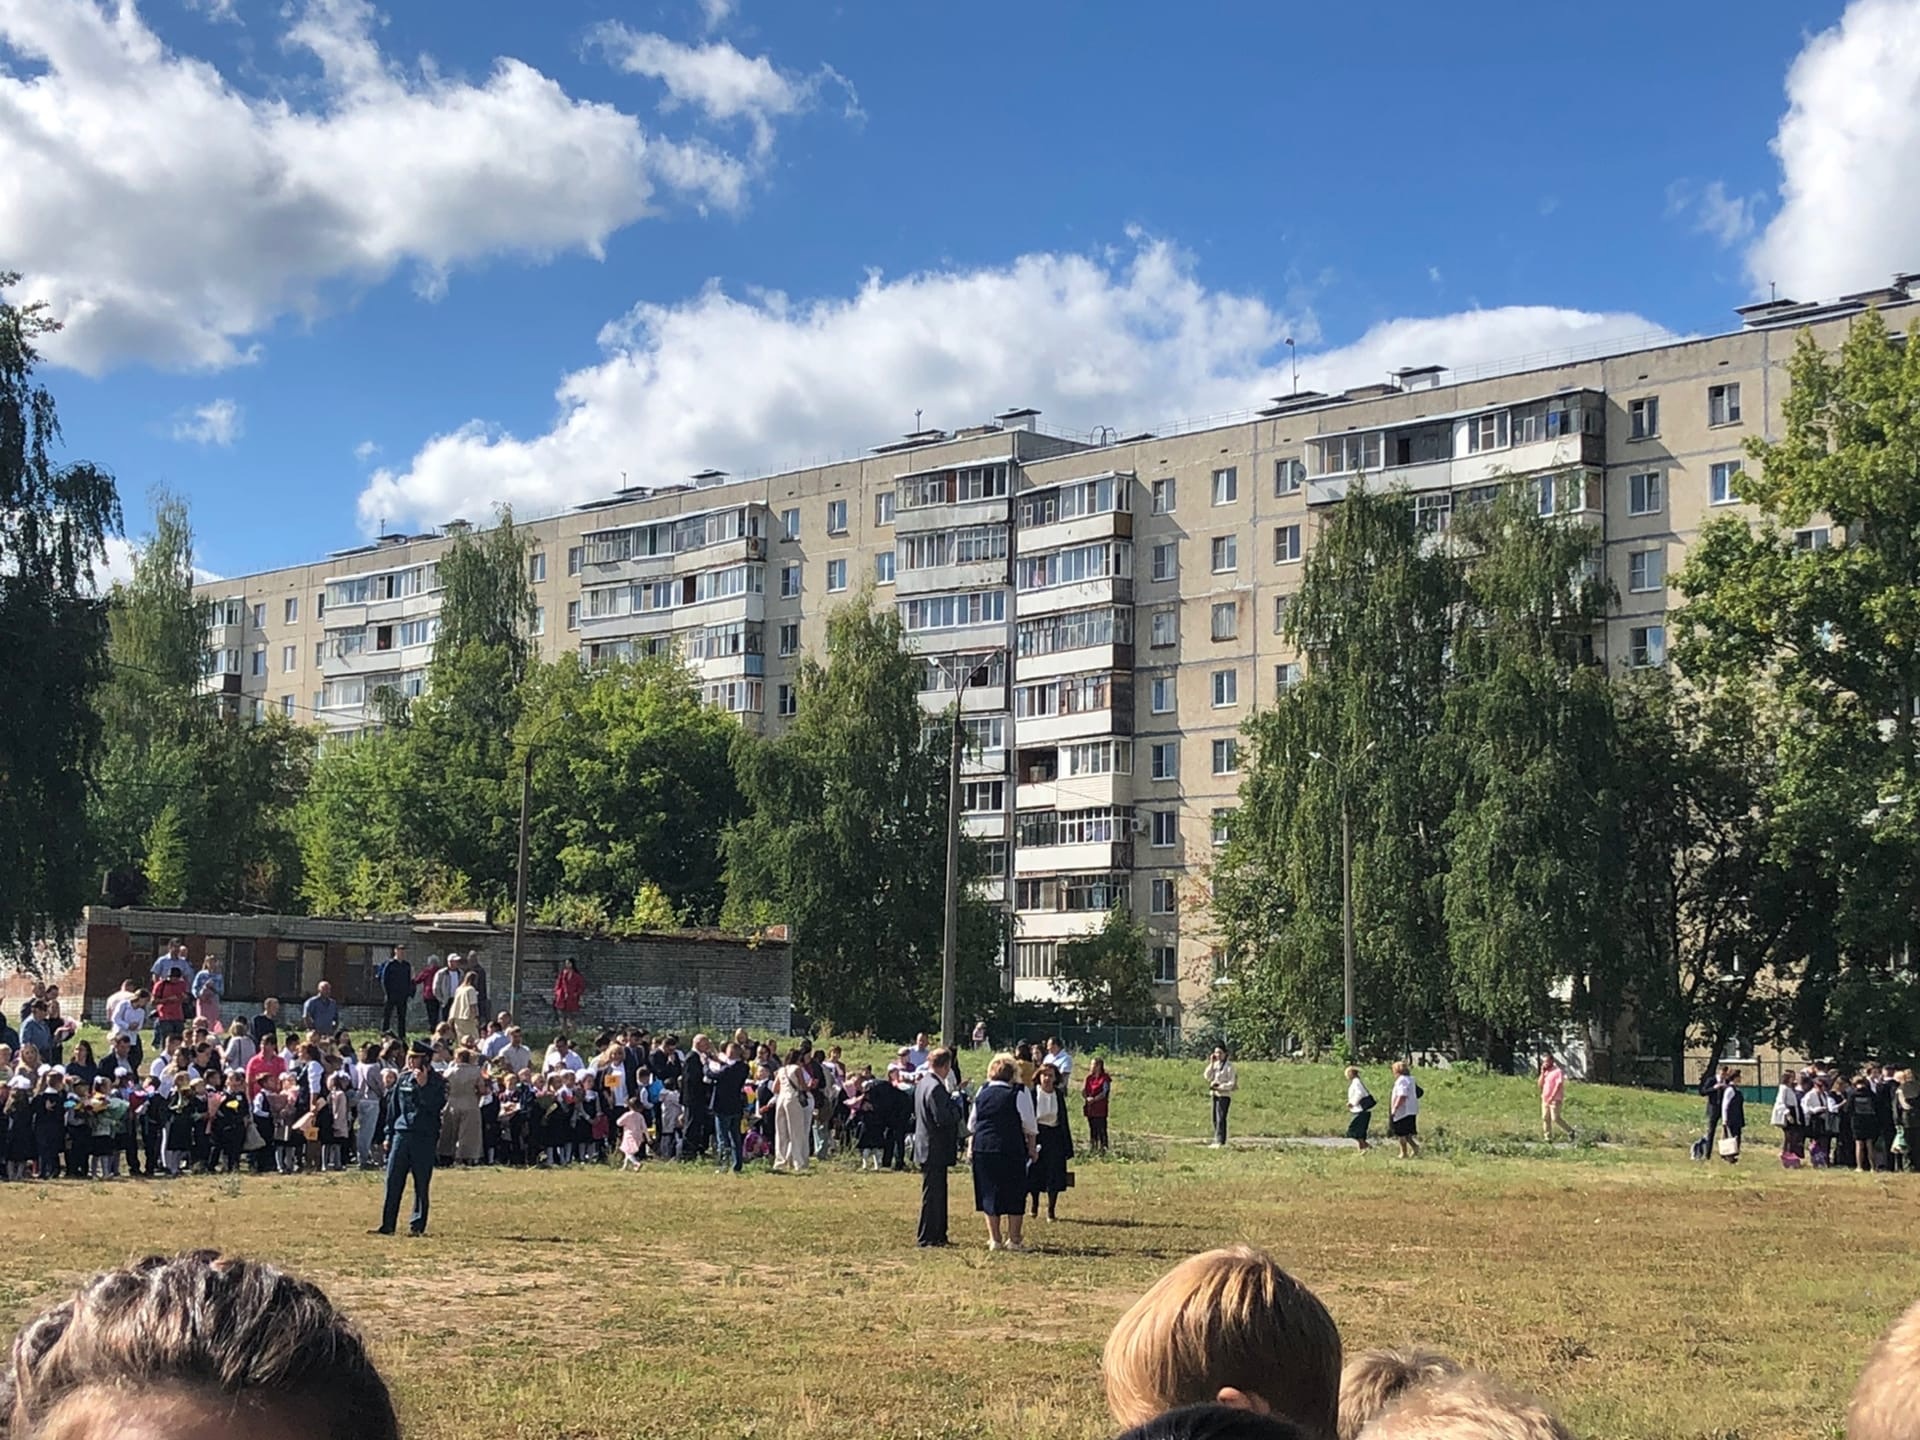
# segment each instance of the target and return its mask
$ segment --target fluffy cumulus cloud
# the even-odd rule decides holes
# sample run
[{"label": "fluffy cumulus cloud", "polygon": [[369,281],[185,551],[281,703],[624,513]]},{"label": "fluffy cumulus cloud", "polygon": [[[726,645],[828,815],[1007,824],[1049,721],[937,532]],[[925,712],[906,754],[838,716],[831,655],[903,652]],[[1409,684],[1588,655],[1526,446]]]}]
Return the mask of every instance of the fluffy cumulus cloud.
[{"label": "fluffy cumulus cloud", "polygon": [[1893,273],[1920,269],[1920,102],[1920,4],[1913,0],[1854,0],[1834,27],[1812,38],[1790,68],[1786,85],[1789,106],[1772,144],[1782,170],[1779,208],[1746,254],[1748,272],[1757,292],[1776,282],[1780,294],[1810,301],[1884,284]]},{"label": "fluffy cumulus cloud", "polygon": [[556,81],[518,59],[500,58],[484,77],[453,78],[426,61],[409,70],[382,52],[373,35],[379,18],[364,0],[294,0],[280,41],[290,60],[317,66],[318,80],[275,96],[244,94],[212,65],[166,48],[129,0],[0,0],[0,227],[7,265],[27,274],[19,298],[48,300],[67,328],[46,347],[50,358],[94,373],[129,360],[182,368],[218,368],[247,360],[259,335],[281,317],[314,315],[336,287],[373,283],[398,270],[414,274],[419,292],[437,296],[458,267],[500,254],[542,258],[570,250],[598,254],[607,236],[681,195],[702,206],[737,207],[748,183],[747,162],[697,139],[677,143],[648,134],[631,114],[571,97]]},{"label": "fluffy cumulus cloud", "polygon": [[[800,302],[778,293],[731,294],[714,285],[679,305],[641,304],[601,332],[602,358],[563,379],[552,428],[531,438],[508,434],[479,421],[429,440],[405,466],[377,469],[359,498],[360,520],[371,531],[383,518],[427,525],[484,514],[497,501],[542,511],[607,493],[628,473],[633,483],[668,483],[711,465],[742,475],[844,454],[912,428],[917,411],[927,425],[964,426],[1017,403],[1038,406],[1051,427],[1153,428],[1172,419],[1219,414],[1258,405],[1292,385],[1284,338],[1315,333],[1310,317],[1288,317],[1257,296],[1209,289],[1177,246],[1139,238],[1129,251],[1110,255],[1032,254],[1001,267],[868,278],[853,296]],[[1300,355],[1302,388],[1334,389],[1375,380],[1401,365],[1474,363],[1616,348],[1655,329],[1643,318],[1540,307],[1517,307],[1382,323],[1349,346]]]},{"label": "fluffy cumulus cloud", "polygon": [[[105,592],[116,584],[130,584],[134,577],[135,565],[140,547],[139,543],[122,536],[108,536],[105,541],[105,558],[94,566],[94,581],[98,591]],[[216,581],[226,578],[218,573],[196,565],[193,571],[195,580],[202,583]]]},{"label": "fluffy cumulus cloud", "polygon": [[230,447],[243,432],[244,419],[241,407],[230,398],[218,398],[177,417],[171,428],[171,438],[204,446]]}]

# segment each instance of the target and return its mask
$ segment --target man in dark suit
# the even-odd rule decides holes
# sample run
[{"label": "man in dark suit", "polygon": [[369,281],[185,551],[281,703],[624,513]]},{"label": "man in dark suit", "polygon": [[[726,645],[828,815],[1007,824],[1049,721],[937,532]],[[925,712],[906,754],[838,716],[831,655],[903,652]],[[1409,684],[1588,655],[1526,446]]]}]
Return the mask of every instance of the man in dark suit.
[{"label": "man in dark suit", "polygon": [[913,1142],[914,1158],[923,1171],[922,1198],[917,1238],[919,1247],[945,1247],[948,1243],[948,1199],[949,1173],[958,1155],[959,1107],[947,1084],[953,1061],[952,1052],[943,1046],[929,1056],[927,1067],[915,1087],[913,1101],[915,1128]]}]

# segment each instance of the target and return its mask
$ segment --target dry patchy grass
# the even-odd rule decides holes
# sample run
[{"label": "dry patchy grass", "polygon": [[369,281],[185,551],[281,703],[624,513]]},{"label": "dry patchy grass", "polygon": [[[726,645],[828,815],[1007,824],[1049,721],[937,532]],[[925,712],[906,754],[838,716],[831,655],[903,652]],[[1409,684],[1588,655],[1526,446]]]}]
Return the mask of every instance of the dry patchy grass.
[{"label": "dry patchy grass", "polygon": [[1588,1437],[1830,1437],[1866,1343],[1920,1290],[1920,1260],[1906,1239],[1920,1220],[1920,1176],[1788,1175],[1760,1164],[1697,1166],[1662,1152],[1561,1152],[1556,1161],[1448,1154],[1411,1164],[1344,1151],[1250,1149],[1222,1154],[1169,1145],[1151,1162],[1082,1163],[1061,1224],[1038,1229],[1039,1254],[989,1257],[954,1176],[956,1249],[929,1253],[911,1247],[918,1178],[825,1167],[805,1176],[716,1177],[703,1166],[558,1172],[448,1171],[436,1179],[434,1236],[423,1242],[365,1237],[379,1204],[376,1176],[219,1179],[0,1188],[0,1301],[21,1316],[91,1271],[149,1251],[209,1245],[276,1259],[318,1279],[370,1332],[413,1437],[683,1436],[689,1430],[772,1437],[1104,1436],[1096,1358],[1111,1320],[1158,1274],[1187,1253],[1240,1238],[1267,1246],[1327,1300],[1351,1348],[1419,1338],[1543,1394]]}]

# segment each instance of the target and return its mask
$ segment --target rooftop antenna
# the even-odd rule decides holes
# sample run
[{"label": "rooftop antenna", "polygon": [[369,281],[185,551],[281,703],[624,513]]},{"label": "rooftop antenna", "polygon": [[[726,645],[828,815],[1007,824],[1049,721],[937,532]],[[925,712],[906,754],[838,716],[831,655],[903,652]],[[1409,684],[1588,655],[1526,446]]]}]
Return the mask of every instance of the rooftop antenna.
[{"label": "rooftop antenna", "polygon": [[1284,342],[1289,350],[1292,370],[1292,394],[1297,396],[1298,390],[1298,374],[1297,351],[1294,338],[1288,335]]},{"label": "rooftop antenna", "polygon": [[379,522],[379,535],[383,538],[386,533],[386,517],[381,516]]},{"label": "rooftop antenna", "polygon": [[1769,284],[1770,302],[1777,300],[1777,286],[1776,282],[1770,280]]},{"label": "rooftop antenna", "polygon": [[916,409],[915,414],[914,430],[916,434],[920,432],[923,411],[920,409]]},{"label": "rooftop antenna", "polygon": [[628,487],[628,472],[625,470],[620,471],[622,484],[620,488],[624,489]]}]

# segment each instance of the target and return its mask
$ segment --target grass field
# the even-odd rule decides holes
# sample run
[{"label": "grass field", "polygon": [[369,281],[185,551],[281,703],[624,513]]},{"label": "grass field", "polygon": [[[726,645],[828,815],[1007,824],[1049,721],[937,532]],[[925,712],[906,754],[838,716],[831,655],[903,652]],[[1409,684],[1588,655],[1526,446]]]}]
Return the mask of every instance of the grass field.
[{"label": "grass field", "polygon": [[[379,1204],[376,1176],[220,1179],[0,1188],[0,1307],[21,1316],[91,1270],[149,1251],[205,1245],[274,1258],[317,1278],[368,1330],[415,1438],[748,1435],[760,1437],[1095,1437],[1111,1434],[1099,1400],[1097,1354],[1112,1319],[1162,1271],[1189,1252],[1237,1239],[1266,1245],[1327,1300],[1351,1348],[1418,1338],[1544,1395],[1589,1439],[1832,1437],[1867,1344],[1920,1290],[1920,1177],[1788,1174],[1771,1165],[1764,1126],[1739,1168],[1686,1161],[1693,1100],[1574,1086],[1569,1113],[1602,1144],[1525,1154],[1534,1112],[1526,1082],[1428,1074],[1425,1125],[1437,1141],[1423,1161],[1253,1141],[1223,1153],[1200,1148],[1206,1109],[1191,1063],[1116,1062],[1115,1135],[1127,1158],[1081,1163],[1058,1226],[1036,1228],[1038,1254],[987,1255],[963,1171],[953,1178],[957,1249],[922,1253],[911,1246],[918,1177],[862,1174],[832,1163],[803,1176],[717,1177],[703,1167],[650,1166],[646,1173],[448,1171],[435,1180],[434,1236],[421,1243],[365,1237]],[[1325,1134],[1340,1125],[1338,1073],[1326,1067],[1244,1065],[1239,1134]]]}]

